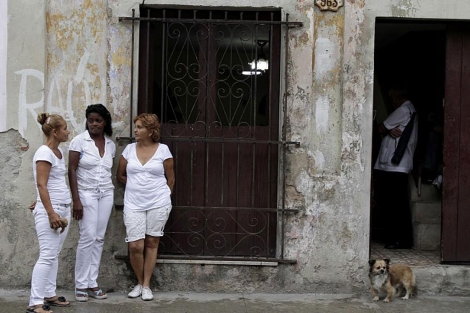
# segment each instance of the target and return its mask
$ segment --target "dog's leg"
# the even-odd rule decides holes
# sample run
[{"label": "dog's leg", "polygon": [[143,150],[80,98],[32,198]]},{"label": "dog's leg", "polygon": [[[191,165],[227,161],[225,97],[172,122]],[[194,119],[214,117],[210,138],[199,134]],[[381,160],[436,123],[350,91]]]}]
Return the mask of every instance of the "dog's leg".
[{"label": "dog's leg", "polygon": [[384,300],[385,303],[390,302],[395,295],[396,294],[395,289],[394,287],[389,284],[388,283],[385,287],[385,288],[387,292],[387,296]]},{"label": "dog's leg", "polygon": [[379,299],[379,295],[377,291],[378,290],[376,290],[373,288],[371,288],[371,291],[373,295],[374,296],[373,301],[378,301]]},{"label": "dog's leg", "polygon": [[408,284],[404,284],[404,289],[405,287],[406,292],[405,296],[402,297],[403,300],[405,300],[409,299],[410,295],[411,295],[412,287]]}]

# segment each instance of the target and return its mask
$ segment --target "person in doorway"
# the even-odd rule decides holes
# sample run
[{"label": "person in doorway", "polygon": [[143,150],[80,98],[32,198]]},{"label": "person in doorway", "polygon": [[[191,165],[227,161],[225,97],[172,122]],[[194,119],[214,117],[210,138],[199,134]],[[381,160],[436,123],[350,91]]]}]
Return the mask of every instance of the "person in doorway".
[{"label": "person in doorway", "polygon": [[114,200],[114,188],[111,171],[116,149],[114,142],[110,139],[112,132],[112,120],[109,111],[101,104],[93,104],[88,106],[85,113],[86,119],[86,131],[75,137],[71,142],[69,148],[69,166],[68,170],[69,184],[71,189],[73,202],[73,218],[79,221],[79,239],[76,253],[75,276],[75,300],[82,302],[87,302],[89,296],[98,299],[106,299],[107,295],[99,286],[97,282],[105,235]]},{"label": "person in doorway", "polygon": [[168,146],[159,142],[160,138],[160,123],[158,118],[155,114],[143,113],[134,118],[136,143],[129,144],[122,153],[117,172],[117,179],[125,185],[124,206],[124,221],[126,228],[126,240],[128,244],[131,264],[137,278],[138,283],[128,295],[131,299],[141,296],[142,300],[152,300],[153,296],[150,286],[150,280],[156,263],[159,241],[172,208],[171,201],[171,196],[175,182],[173,158]]},{"label": "person in doorway", "polygon": [[390,249],[408,249],[412,247],[413,243],[411,212],[408,193],[408,181],[409,175],[413,167],[413,158],[417,143],[418,131],[418,119],[415,118],[410,137],[403,156],[398,165],[391,161],[397,146],[403,131],[410,120],[412,115],[416,110],[411,101],[409,101],[406,89],[402,87],[393,87],[389,92],[394,110],[379,126],[379,131],[383,137],[377,160],[374,167],[375,171],[377,201],[380,209],[384,211],[385,243],[385,248]]},{"label": "person in doorway", "polygon": [[58,268],[58,257],[68,232],[67,224],[70,219],[70,192],[66,183],[66,169],[64,156],[59,144],[68,140],[69,134],[66,122],[62,116],[54,114],[40,113],[37,119],[46,137],[46,142],[35,153],[33,159],[33,173],[37,191],[37,199],[32,211],[34,216],[36,229],[39,245],[39,257],[32,272],[31,293],[27,313],[52,313],[50,306],[68,307],[70,303],[63,297],[56,296],[56,283]]}]

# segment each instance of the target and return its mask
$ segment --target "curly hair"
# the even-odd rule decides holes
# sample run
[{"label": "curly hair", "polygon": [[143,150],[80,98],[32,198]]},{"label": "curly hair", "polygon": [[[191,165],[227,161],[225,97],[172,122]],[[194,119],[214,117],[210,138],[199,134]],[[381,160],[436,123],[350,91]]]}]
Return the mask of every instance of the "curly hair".
[{"label": "curly hair", "polygon": [[[100,115],[105,121],[106,123],[104,128],[104,132],[107,136],[111,137],[113,132],[112,127],[112,120],[110,112],[107,109],[104,105],[100,104],[92,104],[88,106],[87,106],[85,114],[87,119],[91,113],[96,113]],[[88,125],[88,123],[86,123],[86,130],[89,130]]]},{"label": "curly hair", "polygon": [[134,121],[134,125],[139,119],[141,121],[143,125],[148,131],[152,133],[151,137],[153,142],[158,142],[160,139],[160,121],[157,115],[149,113],[142,113],[134,118],[133,123]]},{"label": "curly hair", "polygon": [[65,123],[66,123],[65,119],[61,116],[57,114],[41,113],[39,113],[37,117],[37,122],[42,125],[42,129],[43,133],[47,136],[50,136],[51,132],[56,129],[57,129]]}]

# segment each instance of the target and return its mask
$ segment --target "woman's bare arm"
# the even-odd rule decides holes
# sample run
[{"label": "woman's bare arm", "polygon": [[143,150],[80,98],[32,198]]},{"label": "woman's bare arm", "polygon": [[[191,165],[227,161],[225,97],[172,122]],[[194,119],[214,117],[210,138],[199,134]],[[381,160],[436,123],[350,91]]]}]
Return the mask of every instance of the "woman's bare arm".
[{"label": "woman's bare arm", "polygon": [[163,162],[165,174],[167,179],[167,183],[170,189],[172,195],[173,193],[173,191],[175,182],[174,167],[174,163],[173,158],[169,158],[171,159],[167,159]]},{"label": "woman's bare arm", "polygon": [[127,172],[126,174],[127,161],[122,155],[120,158],[116,176],[117,180],[124,184],[125,185],[127,181]]},{"label": "woman's bare arm", "polygon": [[43,205],[48,215],[51,228],[56,228],[62,227],[62,222],[60,221],[60,217],[54,210],[51,203],[50,196],[48,191],[47,186],[48,181],[52,165],[46,161],[36,161],[36,168],[37,174],[36,172],[37,185],[40,198]]},{"label": "woman's bare arm", "polygon": [[76,151],[69,151],[69,157],[68,174],[69,184],[71,191],[73,203],[73,218],[77,220],[81,220],[83,216],[83,207],[80,200],[78,190],[77,175],[78,163],[79,165],[80,152]]}]

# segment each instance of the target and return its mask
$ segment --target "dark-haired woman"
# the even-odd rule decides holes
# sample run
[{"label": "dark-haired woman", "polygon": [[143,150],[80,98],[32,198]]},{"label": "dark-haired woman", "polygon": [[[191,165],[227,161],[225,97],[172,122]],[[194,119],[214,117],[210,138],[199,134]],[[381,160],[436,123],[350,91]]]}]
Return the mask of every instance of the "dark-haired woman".
[{"label": "dark-haired woman", "polygon": [[69,134],[66,122],[60,115],[54,114],[42,113],[38,115],[37,121],[42,125],[42,130],[46,137],[46,142],[35,153],[33,159],[33,171],[37,192],[37,202],[33,211],[39,246],[39,257],[32,272],[31,289],[31,294],[27,313],[52,313],[49,306],[70,306],[69,302],[65,298],[56,296],[56,281],[58,269],[58,257],[68,232],[66,224],[62,218],[70,219],[70,192],[66,183],[66,167],[63,152],[59,147],[60,143],[67,141]]},{"label": "dark-haired woman", "polygon": [[144,301],[152,300],[153,296],[150,286],[150,280],[156,263],[159,241],[172,208],[171,197],[175,181],[173,165],[173,157],[167,145],[159,143],[160,135],[160,123],[158,118],[155,114],[143,113],[134,118],[135,128],[134,132],[137,143],[129,144],[122,153],[117,172],[117,179],[125,185],[124,206],[124,221],[126,228],[126,240],[129,248],[131,265],[137,277],[138,283],[127,296],[131,298],[141,297]]},{"label": "dark-haired woman", "polygon": [[98,299],[106,299],[107,295],[99,286],[97,282],[101,257],[103,249],[105,235],[114,200],[114,188],[111,171],[116,148],[114,142],[109,138],[112,134],[112,120],[109,111],[101,104],[92,104],[86,108],[86,131],[75,137],[71,142],[69,148],[69,164],[68,173],[73,202],[73,218],[79,221],[79,239],[76,254],[75,277],[75,297],[77,301],[83,302],[87,301],[89,296]]}]

